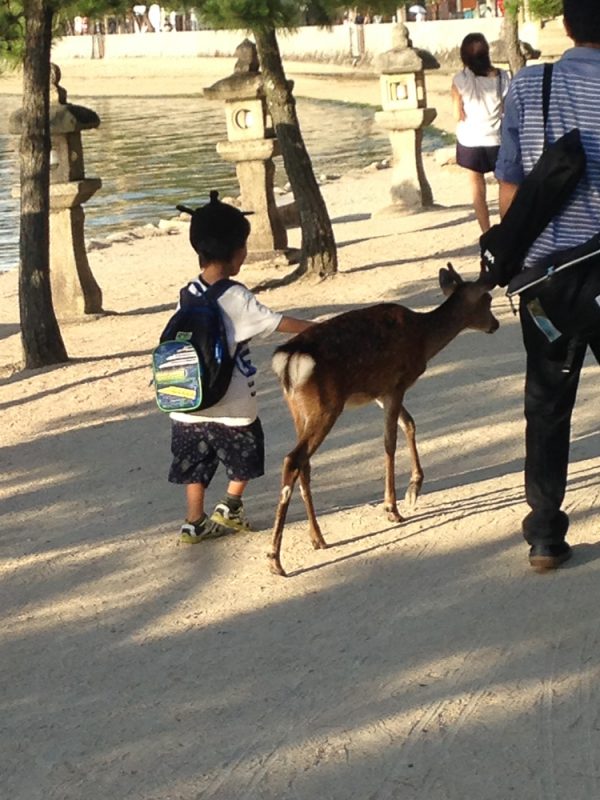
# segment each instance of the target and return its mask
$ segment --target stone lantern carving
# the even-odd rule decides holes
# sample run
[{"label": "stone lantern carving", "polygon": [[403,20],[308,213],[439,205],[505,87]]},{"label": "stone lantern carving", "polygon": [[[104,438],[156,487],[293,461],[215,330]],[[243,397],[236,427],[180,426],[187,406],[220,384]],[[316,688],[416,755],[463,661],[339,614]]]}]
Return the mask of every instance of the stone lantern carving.
[{"label": "stone lantern carving", "polygon": [[228,140],[217,143],[217,151],[223,159],[234,163],[240,188],[242,208],[253,212],[248,248],[251,253],[270,253],[287,248],[287,234],[275,201],[273,188],[275,168],[272,158],[280,153],[268,116],[262,78],[260,72],[255,44],[245,39],[236,50],[237,60],[233,74],[204,89],[204,95],[209,99],[224,101]]},{"label": "stone lantern carving", "polygon": [[393,165],[391,195],[393,204],[390,210],[416,210],[433,206],[433,195],[425,174],[422,159],[422,144],[423,128],[431,123],[437,115],[436,109],[427,107],[424,56],[429,55],[412,48],[406,27],[402,25],[396,25],[393,30],[393,48],[377,57],[377,65],[380,71],[380,90],[383,110],[375,113],[375,120],[378,125],[388,131],[393,153]]},{"label": "stone lantern carving", "polygon": [[[70,319],[85,314],[102,313],[102,292],[89,267],[84,238],[84,212],[82,206],[102,185],[99,178],[86,178],[85,174],[81,131],[98,127],[100,123],[98,115],[90,109],[68,103],[66,90],[59,85],[61,75],[60,70],[54,63],[51,67],[51,80],[49,118],[51,143],[50,162],[50,277],[54,309],[58,319]],[[10,132],[17,134],[22,132],[22,111],[18,110],[10,117]]]}]

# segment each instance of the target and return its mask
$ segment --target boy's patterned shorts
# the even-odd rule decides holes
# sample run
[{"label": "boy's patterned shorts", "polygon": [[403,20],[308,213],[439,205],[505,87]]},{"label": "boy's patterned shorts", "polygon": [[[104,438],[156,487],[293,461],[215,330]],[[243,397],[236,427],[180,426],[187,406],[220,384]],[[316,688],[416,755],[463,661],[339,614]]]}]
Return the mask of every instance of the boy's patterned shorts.
[{"label": "boy's patterned shorts", "polygon": [[213,478],[219,463],[223,463],[229,480],[245,481],[264,475],[264,434],[259,418],[248,426],[230,426],[215,422],[184,423],[172,420],[171,450],[173,457],[168,479],[172,483],[183,484],[200,483],[207,487]]}]

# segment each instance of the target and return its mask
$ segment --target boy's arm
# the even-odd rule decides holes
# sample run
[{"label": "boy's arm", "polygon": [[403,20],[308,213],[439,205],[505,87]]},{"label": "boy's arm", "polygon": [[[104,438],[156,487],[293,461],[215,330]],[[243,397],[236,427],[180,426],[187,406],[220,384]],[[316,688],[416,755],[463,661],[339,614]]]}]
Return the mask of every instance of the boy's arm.
[{"label": "boy's arm", "polygon": [[283,316],[279,324],[276,329],[277,332],[289,334],[295,334],[300,333],[307,328],[312,326],[317,323],[310,321],[287,316]]}]

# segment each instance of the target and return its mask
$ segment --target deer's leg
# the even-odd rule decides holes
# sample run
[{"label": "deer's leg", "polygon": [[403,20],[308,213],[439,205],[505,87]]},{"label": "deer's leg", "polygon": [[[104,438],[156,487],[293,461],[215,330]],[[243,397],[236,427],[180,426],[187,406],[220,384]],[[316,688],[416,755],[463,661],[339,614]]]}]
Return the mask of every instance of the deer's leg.
[{"label": "deer's leg", "polygon": [[310,490],[310,458],[322,442],[338,417],[341,409],[324,411],[319,407],[311,414],[302,414],[298,405],[288,400],[299,437],[297,445],[284,459],[282,474],[282,484],[279,503],[276,513],[273,531],[271,549],[268,555],[271,571],[275,574],[286,576],[281,564],[280,555],[283,531],[288,508],[295,483],[299,476],[304,490],[308,488],[305,503],[309,519],[311,540],[315,548],[327,547],[317,522]]},{"label": "deer's leg", "polygon": [[400,406],[398,423],[404,432],[411,460],[411,472],[410,481],[406,492],[405,499],[406,504],[413,509],[421,490],[424,476],[419,457],[416,444],[416,427],[413,418],[404,406]]},{"label": "deer's leg", "polygon": [[283,531],[288,509],[294,486],[299,474],[299,470],[296,464],[301,452],[300,447],[305,451],[305,443],[299,443],[296,448],[286,456],[283,463],[281,489],[279,502],[276,512],[272,537],[271,549],[268,554],[269,564],[271,572],[285,577],[286,575],[281,564],[280,555]]},{"label": "deer's leg", "polygon": [[314,507],[310,485],[311,468],[308,460],[306,464],[301,470],[299,475],[300,485],[300,490],[305,506],[309,523],[309,531],[312,544],[314,549],[325,549],[327,545],[323,537],[316,515]]},{"label": "deer's leg", "polygon": [[403,518],[398,511],[395,482],[395,454],[397,443],[397,431],[401,402],[395,398],[386,398],[383,403],[384,415],[384,438],[385,460],[385,478],[384,509],[390,521],[402,522]]}]

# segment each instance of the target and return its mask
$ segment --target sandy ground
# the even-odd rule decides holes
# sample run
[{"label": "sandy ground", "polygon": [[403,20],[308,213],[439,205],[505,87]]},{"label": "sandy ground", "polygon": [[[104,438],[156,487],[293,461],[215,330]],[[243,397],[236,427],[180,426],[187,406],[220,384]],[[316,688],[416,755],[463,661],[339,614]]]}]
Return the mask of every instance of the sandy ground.
[{"label": "sandy ground", "polygon": [[[574,424],[567,509],[572,519],[573,560],[554,575],[532,574],[518,527],[525,510],[522,487],[523,429],[521,405],[523,359],[517,323],[501,290],[493,303],[502,327],[493,337],[465,331],[438,356],[406,398],[417,424],[426,485],[417,507],[402,526],[387,523],[382,507],[382,415],[374,405],[344,414],[313,461],[314,497],[330,550],[311,550],[301,500],[294,496],[282,547],[288,580],[269,575],[265,558],[278,490],[280,465],[293,440],[291,421],[268,362],[278,336],[254,342],[260,373],[261,414],[267,435],[267,473],[248,487],[245,505],[257,531],[193,547],[176,546],[183,509],[182,491],[168,484],[169,422],[153,405],[148,356],[171,310],[178,287],[195,274],[195,261],[184,233],[127,241],[89,254],[111,315],[61,326],[71,359],[67,365],[24,373],[13,369],[19,358],[16,274],[0,274],[1,542],[2,599],[1,724],[2,796],[14,800],[458,800],[593,800],[600,797],[600,761],[598,471],[600,458],[598,369],[590,364],[584,374]],[[390,217],[375,214],[387,203],[390,170],[358,172],[322,186],[339,246],[340,273],[325,282],[310,280],[260,293],[265,304],[310,318],[388,299],[425,311],[441,301],[437,272],[449,259],[468,277],[477,274],[477,229],[461,171],[427,157],[424,164],[439,208],[424,213]],[[254,264],[243,272],[250,287],[283,271]],[[397,482],[401,492],[408,479],[408,458],[400,445]],[[225,486],[220,474],[208,494],[216,502]]]}]

